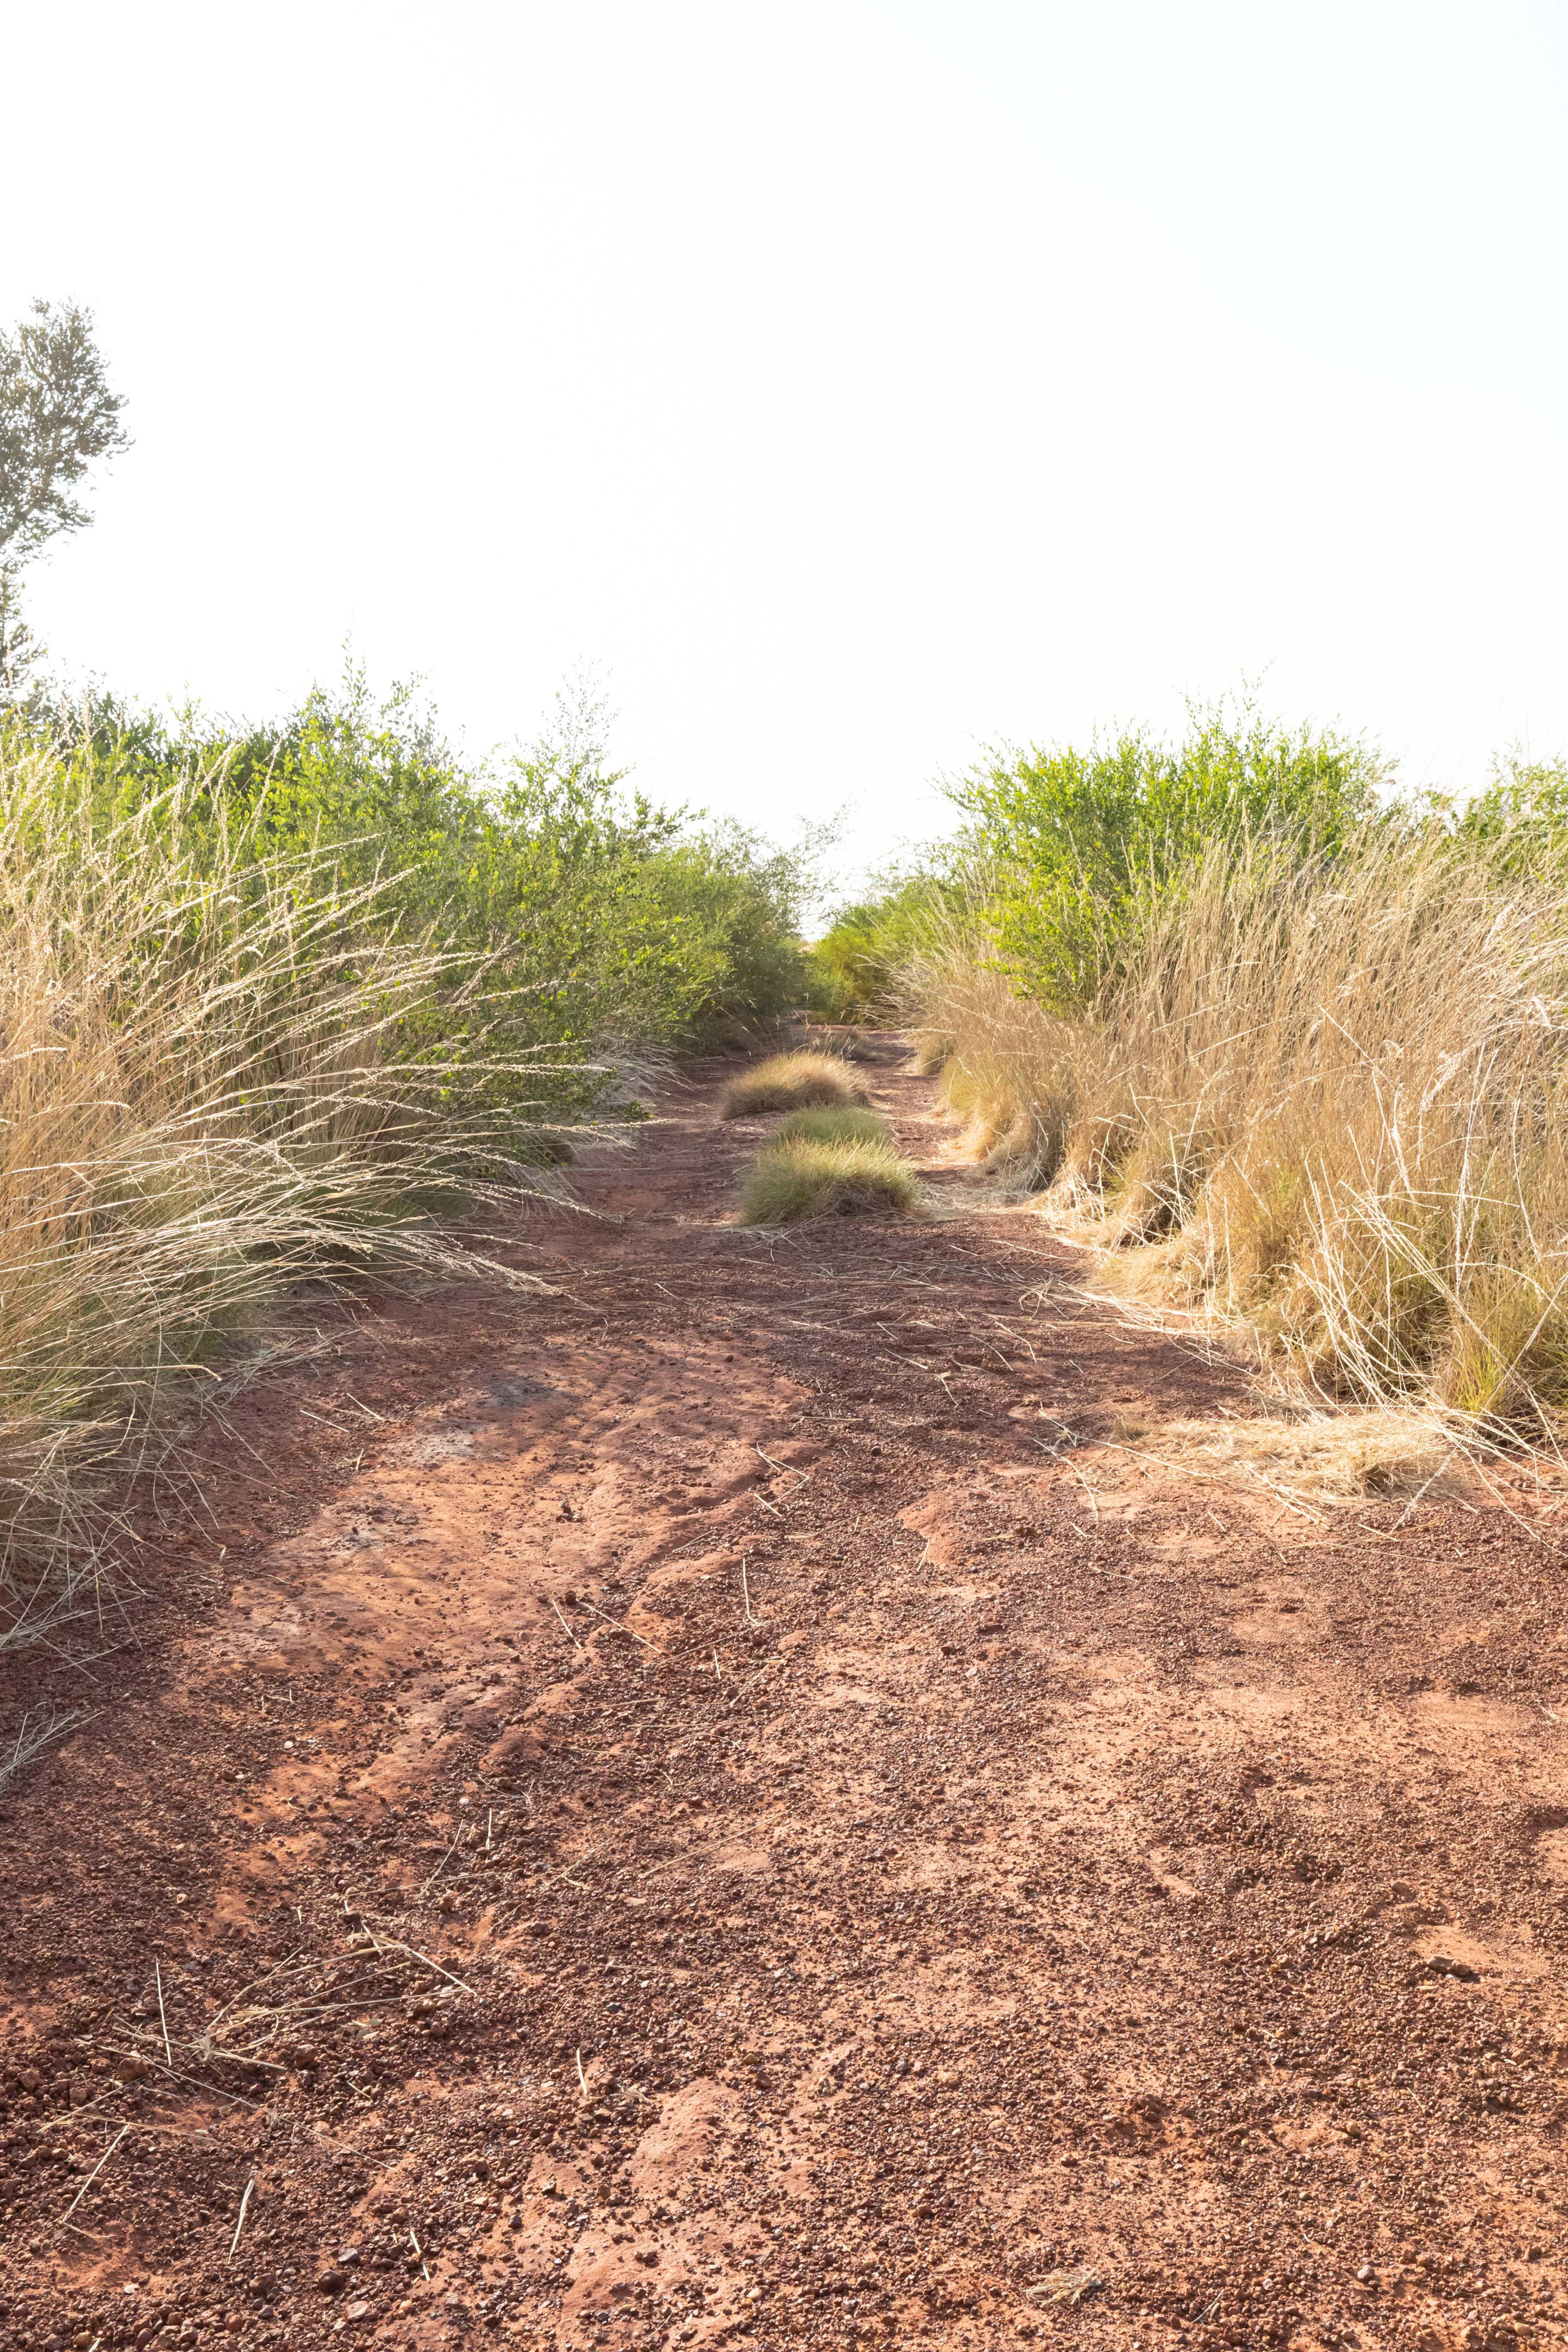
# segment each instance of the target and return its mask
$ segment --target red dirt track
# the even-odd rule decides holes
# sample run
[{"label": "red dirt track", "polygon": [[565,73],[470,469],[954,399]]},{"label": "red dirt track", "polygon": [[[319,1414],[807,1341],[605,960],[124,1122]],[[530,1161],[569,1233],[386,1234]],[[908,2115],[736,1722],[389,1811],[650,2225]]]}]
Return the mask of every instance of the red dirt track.
[{"label": "red dirt track", "polygon": [[605,2346],[1536,2346],[1564,2342],[1568,1622],[1554,1522],[1526,1528],[1500,1510],[1379,1501],[1314,1525],[1108,1446],[1129,1406],[1146,1422],[1248,1409],[1239,1378],[1082,1298],[1074,1258],[1026,1213],[985,1207],[891,1040],[869,1079],[943,1199],[939,1216],[753,1234],[732,1223],[735,1175],[767,1123],[715,1123],[716,1066],[687,1080],[632,1149],[577,1171],[593,1219],[542,1214],[514,1256],[556,1287],[525,1299],[479,1287],[326,1322],[313,1360],[247,1397],[207,1442],[203,1514],[150,1495],[139,1521],[147,1598],[86,1679],[45,1654],[9,1668],[8,1699],[48,1686],[98,1710],[0,1805],[0,2340],[6,2347]]}]

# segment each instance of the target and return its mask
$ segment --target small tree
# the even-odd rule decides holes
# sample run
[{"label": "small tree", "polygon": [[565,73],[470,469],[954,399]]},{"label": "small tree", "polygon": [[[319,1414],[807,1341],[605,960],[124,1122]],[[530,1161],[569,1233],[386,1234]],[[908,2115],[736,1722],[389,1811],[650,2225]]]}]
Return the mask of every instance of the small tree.
[{"label": "small tree", "polygon": [[92,463],[129,445],[119,420],[124,399],[110,391],[93,335],[91,312],[69,302],[53,306],[39,299],[12,334],[0,332],[0,698],[13,693],[37,650],[19,609],[16,583],[21,568],[54,536],[83,527],[91,518],[72,492]]}]

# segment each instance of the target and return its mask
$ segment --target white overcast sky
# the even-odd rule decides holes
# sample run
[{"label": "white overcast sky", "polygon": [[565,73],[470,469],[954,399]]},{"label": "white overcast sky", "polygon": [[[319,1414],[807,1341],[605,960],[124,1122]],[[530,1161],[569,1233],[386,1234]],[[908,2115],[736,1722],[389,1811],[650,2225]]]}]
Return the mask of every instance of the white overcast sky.
[{"label": "white overcast sky", "polygon": [[619,711],[616,742],[647,787],[774,827],[853,802],[858,854],[939,822],[931,780],[990,739],[1060,740],[1117,719],[1174,723],[1184,692],[1207,698],[1259,673],[1271,709],[1371,730],[1418,783],[1473,784],[1500,745],[1568,751],[1568,11],[1523,0],[1100,0],[433,1],[276,0],[266,7],[0,0],[6,191],[0,318],[39,293],[90,302],[136,444],[103,481],[95,524],[37,568],[32,611],[58,663],[153,700],[193,693],[215,710],[265,714],[336,670],[348,635],[380,679],[418,671],[471,751],[532,730],[564,672],[595,667]]}]

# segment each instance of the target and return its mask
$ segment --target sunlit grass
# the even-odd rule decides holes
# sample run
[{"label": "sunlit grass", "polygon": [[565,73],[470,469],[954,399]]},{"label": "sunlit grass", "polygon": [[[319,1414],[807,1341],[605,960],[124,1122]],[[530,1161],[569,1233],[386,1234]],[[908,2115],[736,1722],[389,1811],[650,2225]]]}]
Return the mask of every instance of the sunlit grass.
[{"label": "sunlit grass", "polygon": [[193,804],[210,805],[210,778],[198,772],[115,812],[86,770],[13,737],[0,759],[0,1646],[59,1612],[101,1568],[116,1496],[130,1471],[156,1463],[180,1423],[216,1385],[235,1334],[253,1331],[302,1278],[338,1285],[373,1272],[473,1271],[479,1262],[444,1236],[437,1216],[478,1198],[511,1202],[558,1184],[542,1163],[567,1148],[547,1079],[559,1058],[510,1047],[503,977],[490,957],[447,953],[431,936],[401,936],[375,878],[348,887],[326,855],[268,855],[247,825],[186,822]]},{"label": "sunlit grass", "polygon": [[890,1143],[892,1138],[887,1123],[879,1115],[867,1108],[847,1107],[809,1108],[793,1113],[783,1120],[771,1141],[774,1146],[786,1142],[804,1141],[827,1144]]},{"label": "sunlit grass", "polygon": [[900,1156],[889,1139],[833,1139],[801,1136],[775,1140],[756,1155],[742,1181],[742,1216],[748,1224],[773,1224],[835,1216],[910,1213],[921,1205],[921,1188],[916,1169]]},{"label": "sunlit grass", "polygon": [[737,1118],[776,1110],[793,1110],[808,1107],[864,1105],[868,1097],[864,1083],[845,1062],[833,1055],[811,1052],[797,1052],[773,1056],[737,1076],[725,1087],[720,1099],[721,1117]]}]

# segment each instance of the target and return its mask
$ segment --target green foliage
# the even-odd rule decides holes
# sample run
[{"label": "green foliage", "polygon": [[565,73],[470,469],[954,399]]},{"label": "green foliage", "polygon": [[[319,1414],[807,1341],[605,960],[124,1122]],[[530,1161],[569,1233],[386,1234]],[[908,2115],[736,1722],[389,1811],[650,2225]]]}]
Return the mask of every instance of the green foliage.
[{"label": "green foliage", "polygon": [[1517,754],[1496,761],[1489,786],[1462,807],[1435,798],[1428,805],[1451,826],[1460,844],[1483,849],[1495,868],[1507,876],[1541,877],[1547,867],[1560,873],[1568,862],[1568,759],[1532,762]]},{"label": "green foliage", "polygon": [[[805,879],[801,860],[739,828],[657,808],[606,763],[596,709],[562,701],[553,728],[539,743],[485,767],[468,767],[453,752],[408,688],[378,705],[353,667],[335,694],[318,690],[279,725],[216,729],[190,710],[168,730],[100,698],[51,706],[36,698],[25,723],[66,746],[91,772],[102,823],[115,822],[146,801],[178,806],[183,854],[200,855],[204,831],[212,855],[243,828],[258,863],[301,859],[322,890],[374,890],[378,923],[486,961],[485,985],[475,992],[474,1038],[489,1037],[503,1010],[510,1055],[529,1049],[565,1064],[636,1064],[638,1051],[704,1050],[793,1009],[806,988],[806,959],[796,931]],[[606,1085],[605,1073],[581,1069],[554,1082],[553,1115],[581,1115]],[[195,793],[170,794],[174,778],[199,777]]]},{"label": "green foliage", "polygon": [[822,1011],[839,1021],[872,1017],[888,1010],[903,971],[930,934],[933,919],[949,891],[947,877],[933,870],[891,877],[883,887],[839,910],[809,952],[817,976],[816,994]]},{"label": "green foliage", "polygon": [[994,933],[1000,952],[1029,994],[1065,1009],[1088,1003],[1120,969],[1130,932],[1215,844],[1277,842],[1306,855],[1331,855],[1373,810],[1384,770],[1363,744],[1304,727],[1293,733],[1245,709],[1232,717],[1223,708],[1194,714],[1187,739],[1173,747],[1135,730],[1082,751],[1068,749],[994,753],[951,790],[972,824],[975,851],[989,866]]},{"label": "green foliage", "polygon": [[89,514],[71,493],[92,463],[128,446],[119,420],[124,398],[110,392],[92,331],[92,313],[68,302],[54,307],[39,299],[13,333],[0,332],[0,558],[8,565],[25,562],[52,536],[85,526]]},{"label": "green foliage", "polygon": [[129,446],[119,420],[124,398],[110,392],[93,335],[91,313],[74,304],[34,300],[30,315],[10,334],[0,330],[0,710],[30,692],[41,651],[21,610],[18,582],[21,569],[52,537],[84,527],[89,515],[72,493],[91,464]]},{"label": "green foliage", "polygon": [[443,1236],[452,1212],[554,1192],[577,1126],[635,1116],[641,1076],[661,1055],[791,1009],[805,967],[795,928],[808,865],[742,832],[655,809],[607,768],[591,715],[569,710],[546,741],[490,770],[466,769],[405,694],[378,708],[354,674],[274,729],[214,729],[188,712],[173,728],[127,715],[101,695],[52,709],[42,692],[0,717],[0,1271],[7,1346],[0,1372],[0,1649],[32,1611],[67,1607],[93,1560],[122,1468],[152,1434],[161,1446],[237,1332],[258,1328],[300,1279],[347,1285],[379,1268],[470,1277],[485,1261]]},{"label": "green foliage", "polygon": [[774,1020],[809,998],[809,960],[798,936],[801,898],[806,883],[797,856],[727,821],[670,844],[647,865],[649,919],[666,924],[683,958],[681,1038],[700,1051],[737,1043],[756,1023]]}]

